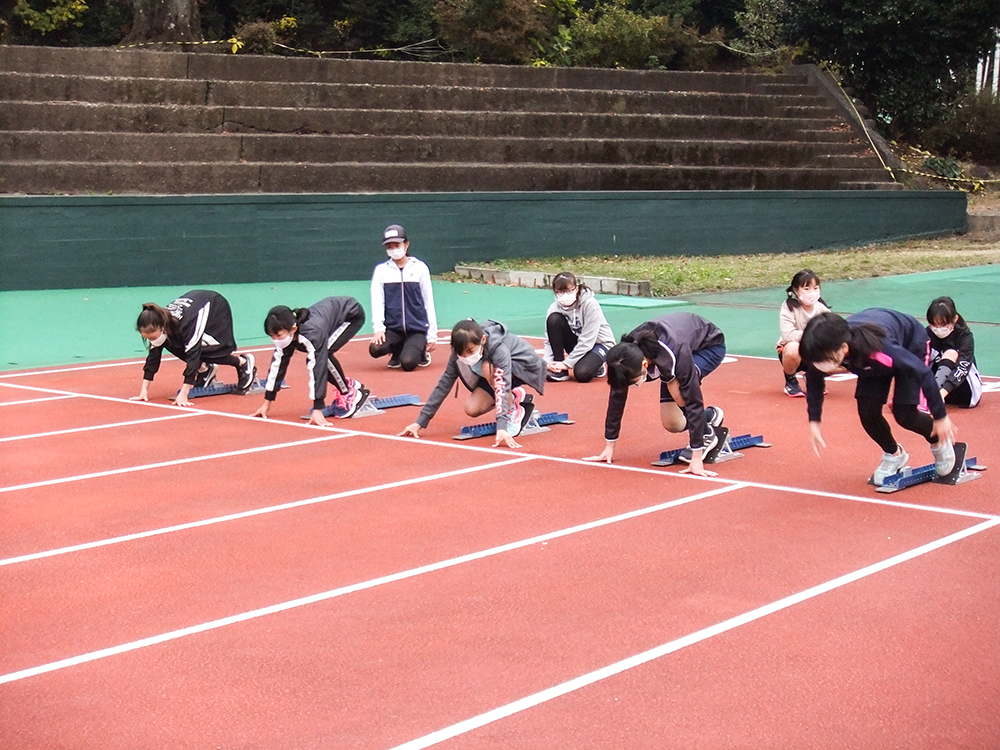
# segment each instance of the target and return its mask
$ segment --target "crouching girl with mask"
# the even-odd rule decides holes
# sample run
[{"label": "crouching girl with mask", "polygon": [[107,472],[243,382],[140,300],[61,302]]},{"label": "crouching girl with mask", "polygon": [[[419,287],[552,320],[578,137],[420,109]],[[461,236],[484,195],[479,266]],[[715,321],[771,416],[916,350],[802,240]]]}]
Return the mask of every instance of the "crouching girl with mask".
[{"label": "crouching girl with mask", "polygon": [[509,332],[503,324],[488,319],[481,325],[469,318],[458,323],[451,332],[451,353],[445,370],[416,420],[400,432],[400,436],[419,437],[420,429],[425,429],[459,378],[469,393],[464,404],[465,414],[475,418],[495,409],[497,430],[494,447],[520,448],[515,439],[530,418],[533,406],[525,406],[525,385],[542,394],[545,386],[545,365],[532,346],[521,338]]},{"label": "crouching girl with mask", "polygon": [[563,272],[555,276],[552,283],[555,300],[547,311],[544,359],[547,369],[546,378],[551,381],[564,381],[572,378],[581,383],[586,383],[606,374],[606,356],[609,349],[615,345],[614,335],[594,294],[585,284],[579,283],[573,273]]}]

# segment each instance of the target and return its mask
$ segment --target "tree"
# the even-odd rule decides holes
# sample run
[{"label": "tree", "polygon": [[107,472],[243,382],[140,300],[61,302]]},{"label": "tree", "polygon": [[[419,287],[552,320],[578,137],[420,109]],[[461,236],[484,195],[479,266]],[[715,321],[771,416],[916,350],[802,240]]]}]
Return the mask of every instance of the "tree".
[{"label": "tree", "polygon": [[121,43],[126,45],[148,42],[195,42],[202,41],[198,0],[126,0],[132,12],[132,30]]},{"label": "tree", "polygon": [[815,58],[835,64],[845,80],[897,137],[912,133],[940,118],[948,106],[968,89],[977,62],[985,52],[996,44],[996,29],[1000,24],[1000,3],[995,0],[884,0],[874,3],[869,0],[790,0],[792,16],[790,27],[793,38],[807,45]]}]

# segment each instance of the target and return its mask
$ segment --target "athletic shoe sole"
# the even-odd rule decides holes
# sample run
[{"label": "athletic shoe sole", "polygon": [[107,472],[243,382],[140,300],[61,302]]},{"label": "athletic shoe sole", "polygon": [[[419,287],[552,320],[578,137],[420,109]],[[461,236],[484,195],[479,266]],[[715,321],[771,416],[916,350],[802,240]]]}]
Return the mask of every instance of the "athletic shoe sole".
[{"label": "athletic shoe sole", "polygon": [[340,418],[350,418],[367,400],[371,392],[361,384],[357,384],[356,387],[356,395],[351,404],[346,407],[343,414]]},{"label": "athletic shoe sole", "polygon": [[252,386],[256,378],[257,370],[253,354],[247,353],[242,355],[245,359],[245,369],[241,369],[240,378],[236,390],[242,393],[246,393]]}]

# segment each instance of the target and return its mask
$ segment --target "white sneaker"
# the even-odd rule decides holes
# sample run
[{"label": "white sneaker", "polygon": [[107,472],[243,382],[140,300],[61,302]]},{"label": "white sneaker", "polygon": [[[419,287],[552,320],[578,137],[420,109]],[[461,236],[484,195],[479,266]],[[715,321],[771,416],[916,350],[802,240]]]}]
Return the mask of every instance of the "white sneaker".
[{"label": "white sneaker", "polygon": [[931,444],[930,449],[934,457],[935,470],[938,476],[945,476],[951,473],[955,466],[956,458],[953,442],[947,441],[936,445]]},{"label": "white sneaker", "polygon": [[908,454],[902,446],[898,446],[898,455],[884,453],[881,464],[877,467],[872,478],[874,484],[880,486],[884,483],[885,479],[901,471],[906,465],[909,459]]}]

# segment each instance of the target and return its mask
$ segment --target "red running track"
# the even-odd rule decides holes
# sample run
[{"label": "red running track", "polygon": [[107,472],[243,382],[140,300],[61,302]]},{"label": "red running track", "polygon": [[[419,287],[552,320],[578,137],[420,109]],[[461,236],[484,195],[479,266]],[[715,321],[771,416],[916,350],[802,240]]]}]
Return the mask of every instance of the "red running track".
[{"label": "red running track", "polygon": [[[924,485],[885,497],[864,483],[877,453],[857,424],[849,382],[832,382],[823,424],[829,448],[820,459],[807,450],[804,404],[781,395],[776,362],[739,358],[705,380],[708,401],[722,404],[733,433],[763,434],[774,447],[748,449],[742,459],[717,465],[718,479],[699,479],[648,466],[660,451],[684,445],[657,425],[655,387],[633,391],[614,467],[577,461],[601,449],[605,385],[552,384],[538,401],[541,411],[567,411],[576,422],[521,439],[522,451],[492,450],[490,438],[461,443],[450,439],[468,419],[450,398],[420,441],[393,437],[417,412],[408,406],[321,430],[302,423],[304,385],[293,372],[268,421],[247,419],[260,397],[219,396],[180,410],[166,402],[181,369],[169,362],[154,385],[157,402],[127,402],[141,378],[141,364],[0,376],[0,514],[0,735],[6,748],[707,748],[991,748],[1000,736],[1000,493],[993,473],[959,487]],[[352,344],[343,362],[380,395],[429,393],[440,367],[409,373],[386,371]],[[961,433],[984,464],[997,462],[997,397],[990,393],[977,410],[952,412]],[[924,462],[919,444],[900,435],[915,461]]]}]

